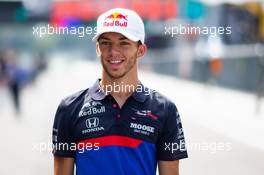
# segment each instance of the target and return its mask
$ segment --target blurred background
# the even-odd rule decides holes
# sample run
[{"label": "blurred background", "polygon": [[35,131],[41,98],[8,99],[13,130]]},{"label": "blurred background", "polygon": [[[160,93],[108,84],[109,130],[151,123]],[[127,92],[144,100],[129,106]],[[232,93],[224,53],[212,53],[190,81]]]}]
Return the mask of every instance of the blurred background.
[{"label": "blurred background", "polygon": [[[91,86],[96,79],[100,77],[101,69],[100,63],[95,53],[95,43],[90,42],[96,31],[96,19],[99,14],[111,8],[118,7],[130,8],[138,12],[144,20],[146,31],[146,43],[148,47],[148,52],[139,64],[141,81],[147,86],[159,91],[175,102],[181,115],[189,154],[189,158],[181,161],[181,174],[214,175],[262,175],[264,171],[263,165],[264,151],[264,55],[264,1],[258,0],[147,0],[43,0],[0,0],[0,136],[1,140],[0,149],[0,174],[46,175],[53,173],[53,158],[51,152],[51,134],[53,121],[56,109],[61,99],[79,90]],[[60,26],[71,30],[59,30]],[[197,30],[190,32],[194,26]]]}]

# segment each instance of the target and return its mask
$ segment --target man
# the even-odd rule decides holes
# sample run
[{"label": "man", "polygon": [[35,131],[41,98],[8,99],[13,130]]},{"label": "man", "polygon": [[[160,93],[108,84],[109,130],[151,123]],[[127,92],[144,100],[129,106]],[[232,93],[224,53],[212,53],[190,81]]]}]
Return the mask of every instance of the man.
[{"label": "man", "polygon": [[12,98],[17,116],[20,114],[20,100],[23,81],[25,78],[24,74],[24,70],[18,65],[17,56],[14,50],[10,49],[11,50],[7,50],[4,54],[4,62],[3,66],[4,76],[6,82]]},{"label": "man", "polygon": [[6,65],[5,61],[3,57],[3,55],[0,49],[0,84],[1,86],[3,79],[4,81],[6,70]]},{"label": "man", "polygon": [[[103,66],[101,79],[97,80],[93,86],[64,99],[59,106],[55,118],[53,131],[54,157],[54,175],[73,175],[74,167],[75,162],[77,175],[155,175],[158,163],[160,175],[179,175],[179,159],[186,158],[187,154],[185,147],[181,121],[175,105],[169,100],[157,92],[146,87],[139,81],[137,72],[137,65],[138,59],[144,55],[147,49],[144,43],[145,32],[143,23],[139,15],[132,10],[118,8],[112,9],[100,15],[97,21],[97,33],[93,40],[96,41],[96,53],[101,60],[102,68]],[[71,144],[71,148],[66,146]]]}]

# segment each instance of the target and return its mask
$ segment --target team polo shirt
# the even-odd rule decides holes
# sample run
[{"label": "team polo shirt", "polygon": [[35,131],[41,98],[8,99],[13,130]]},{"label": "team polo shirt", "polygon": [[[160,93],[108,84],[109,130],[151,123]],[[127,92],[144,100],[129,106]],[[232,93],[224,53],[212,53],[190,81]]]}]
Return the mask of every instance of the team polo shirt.
[{"label": "team polo shirt", "polygon": [[180,116],[174,103],[159,93],[144,86],[139,84],[133,94],[129,97],[121,108],[119,106],[115,100],[111,95],[106,95],[100,88],[100,80],[97,80],[93,86],[87,89],[74,94],[62,100],[56,112],[53,129],[53,154],[56,156],[69,157],[73,157],[75,161],[77,175],[156,175],[157,160],[169,161],[187,158],[187,154]]}]

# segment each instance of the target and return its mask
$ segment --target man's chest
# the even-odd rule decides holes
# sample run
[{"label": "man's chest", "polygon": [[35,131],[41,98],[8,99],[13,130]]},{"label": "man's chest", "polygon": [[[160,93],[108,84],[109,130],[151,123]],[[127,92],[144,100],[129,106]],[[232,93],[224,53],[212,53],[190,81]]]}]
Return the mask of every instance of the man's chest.
[{"label": "man's chest", "polygon": [[105,136],[116,136],[116,135],[129,137],[146,141],[153,143],[157,143],[158,136],[161,131],[162,127],[162,120],[164,117],[164,112],[155,108],[147,103],[142,103],[144,104],[130,102],[126,103],[120,109],[115,101],[106,101],[102,102],[98,101],[91,101],[84,104],[75,110],[74,115],[74,120],[71,127],[77,143],[78,141],[94,138],[97,138]]}]

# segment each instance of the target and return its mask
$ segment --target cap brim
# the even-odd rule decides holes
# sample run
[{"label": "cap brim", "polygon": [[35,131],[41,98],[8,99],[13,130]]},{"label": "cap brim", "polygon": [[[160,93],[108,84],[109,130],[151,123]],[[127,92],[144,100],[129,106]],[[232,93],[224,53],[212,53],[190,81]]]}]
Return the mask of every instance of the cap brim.
[{"label": "cap brim", "polygon": [[107,33],[112,32],[118,33],[124,36],[130,40],[134,41],[135,42],[139,41],[140,39],[134,36],[133,36],[125,31],[120,31],[110,30],[106,30],[108,31],[103,31],[99,33],[96,34],[92,39],[92,41],[96,42],[98,40],[99,36],[103,34],[103,33]]}]

